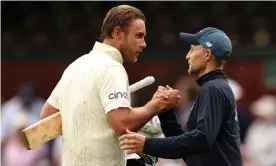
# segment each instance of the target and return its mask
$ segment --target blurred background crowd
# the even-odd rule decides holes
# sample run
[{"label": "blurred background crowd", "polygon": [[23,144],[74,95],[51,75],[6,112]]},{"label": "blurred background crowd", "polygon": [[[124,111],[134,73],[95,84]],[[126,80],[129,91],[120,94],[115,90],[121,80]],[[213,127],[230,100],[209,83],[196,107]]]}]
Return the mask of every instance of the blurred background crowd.
[{"label": "blurred background crowd", "polygon": [[[125,64],[131,84],[150,75],[154,76],[156,80],[155,84],[133,94],[133,106],[140,106],[149,100],[159,85],[164,85],[168,84],[179,90],[181,94],[181,106],[176,112],[179,118],[179,122],[185,127],[189,112],[198,92],[198,86],[195,82],[196,78],[187,74],[187,63],[185,59],[188,47],[178,41],[179,32],[185,32],[194,33],[208,26],[216,27],[225,31],[231,39],[233,44],[233,54],[227,62],[225,69],[238,104],[238,115],[241,132],[242,152],[245,166],[276,166],[276,160],[276,30],[275,16],[276,12],[276,2],[270,2],[122,2],[5,2],[1,1],[1,8],[1,85],[1,165],[6,166],[61,166],[61,138],[57,138],[50,142],[41,146],[35,150],[27,151],[21,142],[20,131],[24,128],[38,121],[42,106],[56,84],[67,65],[80,56],[90,51],[100,36],[100,29],[106,13],[111,7],[121,4],[133,5],[141,9],[146,16],[147,35],[146,39],[147,47],[141,55],[137,64]],[[160,160],[159,166],[185,166],[184,162],[180,160]]]}]

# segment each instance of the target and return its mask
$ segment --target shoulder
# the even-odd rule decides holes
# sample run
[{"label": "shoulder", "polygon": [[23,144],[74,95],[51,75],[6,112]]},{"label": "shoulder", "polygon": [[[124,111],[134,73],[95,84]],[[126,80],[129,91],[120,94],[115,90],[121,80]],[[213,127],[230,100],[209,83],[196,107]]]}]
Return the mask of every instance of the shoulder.
[{"label": "shoulder", "polygon": [[210,93],[209,95],[217,95],[221,97],[221,98],[228,99],[232,101],[235,101],[234,95],[232,90],[227,81],[228,80],[213,80],[211,81],[210,81],[203,86],[202,86],[200,90],[200,94],[202,95]]},{"label": "shoulder", "polygon": [[226,79],[215,79],[213,80],[212,80],[208,82],[201,87],[201,90],[212,90],[217,91],[221,93],[224,93],[226,91],[232,90],[231,89]]},{"label": "shoulder", "polygon": [[94,61],[98,64],[100,64],[107,67],[108,66],[119,66],[123,68],[124,68],[122,64],[116,61],[109,55],[103,52],[97,51],[98,50],[95,50],[91,51],[88,55],[92,58],[94,58],[92,59],[97,61]]},{"label": "shoulder", "polygon": [[122,82],[124,80],[128,80],[128,75],[124,67],[119,63],[109,63],[104,65],[103,65],[99,71],[98,72],[99,76],[98,74],[100,80],[104,80],[109,81],[114,80],[120,80]]},{"label": "shoulder", "polygon": [[225,94],[221,88],[222,87],[218,86],[210,81],[211,82],[208,82],[201,87],[199,93],[199,98],[203,99],[204,100],[208,99],[209,100],[215,98],[222,98],[220,99],[224,98]]},{"label": "shoulder", "polygon": [[215,84],[211,81],[209,82],[208,82],[201,87],[200,89],[200,93],[204,93],[212,91],[217,92],[221,91],[220,90],[220,87]]},{"label": "shoulder", "polygon": [[110,63],[106,63],[99,68],[101,68],[98,73],[99,73],[99,76],[101,80],[105,80],[109,81],[110,79],[115,80],[119,79],[120,80],[128,77],[127,73],[124,67],[120,63],[112,62],[108,62]]}]

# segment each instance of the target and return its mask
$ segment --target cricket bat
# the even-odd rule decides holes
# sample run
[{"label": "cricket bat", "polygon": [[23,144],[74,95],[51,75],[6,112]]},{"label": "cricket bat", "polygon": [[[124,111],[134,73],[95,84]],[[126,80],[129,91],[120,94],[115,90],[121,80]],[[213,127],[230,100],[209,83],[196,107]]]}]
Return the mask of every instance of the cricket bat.
[{"label": "cricket bat", "polygon": [[[23,142],[26,149],[29,150],[33,149],[49,141],[62,134],[62,121],[61,117],[60,112],[59,112],[41,120],[34,124],[22,130],[23,138]],[[130,93],[134,92],[142,88],[152,84],[155,80],[153,76],[149,76],[141,80],[130,86]]]}]

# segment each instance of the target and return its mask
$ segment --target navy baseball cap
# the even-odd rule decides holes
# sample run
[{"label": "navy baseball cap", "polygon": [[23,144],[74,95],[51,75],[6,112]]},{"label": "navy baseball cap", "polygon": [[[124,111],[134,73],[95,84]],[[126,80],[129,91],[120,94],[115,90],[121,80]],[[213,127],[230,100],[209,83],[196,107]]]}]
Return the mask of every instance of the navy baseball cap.
[{"label": "navy baseball cap", "polygon": [[206,27],[208,28],[205,28],[195,34],[183,33],[181,32],[179,36],[181,40],[188,44],[193,45],[199,45],[199,44],[208,49],[210,49],[213,54],[218,58],[224,60],[228,58],[232,52],[232,45],[230,40],[228,36],[222,31],[216,28],[210,27]]}]

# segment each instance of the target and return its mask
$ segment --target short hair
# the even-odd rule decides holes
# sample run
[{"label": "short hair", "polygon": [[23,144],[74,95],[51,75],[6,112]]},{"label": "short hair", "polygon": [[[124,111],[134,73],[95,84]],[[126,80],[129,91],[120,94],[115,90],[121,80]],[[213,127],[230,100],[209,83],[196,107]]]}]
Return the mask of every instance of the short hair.
[{"label": "short hair", "polygon": [[215,64],[218,68],[220,66],[224,67],[225,63],[226,65],[226,60],[222,59],[220,59],[214,55],[215,59]]},{"label": "short hair", "polygon": [[103,20],[103,24],[101,28],[101,39],[104,40],[104,39],[113,38],[112,35],[114,28],[118,26],[124,30],[124,31],[128,31],[129,25],[133,20],[137,19],[141,19],[145,21],[147,21],[146,20],[145,16],[141,10],[135,7],[128,5],[121,5],[114,7],[111,9],[109,11],[106,15],[105,19]]},{"label": "short hair", "polygon": [[226,60],[218,58],[215,54],[213,54],[211,50],[206,48],[203,46],[202,47],[205,51],[209,50],[214,57],[214,59],[216,67],[220,67],[220,66],[224,67],[226,63]]}]

